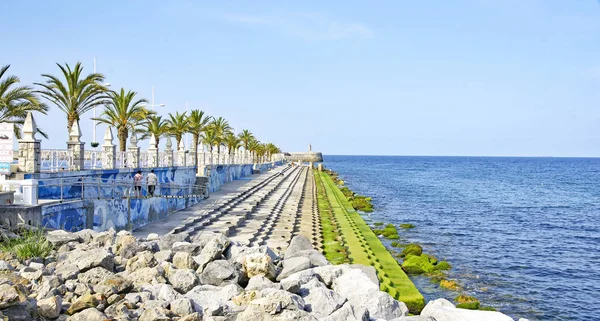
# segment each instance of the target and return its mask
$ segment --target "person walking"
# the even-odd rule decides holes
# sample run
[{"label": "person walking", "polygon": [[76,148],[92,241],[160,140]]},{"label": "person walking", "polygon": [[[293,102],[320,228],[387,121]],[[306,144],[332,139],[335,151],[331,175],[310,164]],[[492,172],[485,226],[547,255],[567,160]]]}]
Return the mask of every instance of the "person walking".
[{"label": "person walking", "polygon": [[156,175],[154,174],[154,170],[152,169],[148,175],[147,178],[147,185],[148,193],[152,198],[154,195],[155,189],[158,180]]},{"label": "person walking", "polygon": [[133,178],[134,184],[135,197],[137,198],[141,197],[141,192],[142,182],[143,178],[141,170],[138,170],[136,174],[135,174]]}]

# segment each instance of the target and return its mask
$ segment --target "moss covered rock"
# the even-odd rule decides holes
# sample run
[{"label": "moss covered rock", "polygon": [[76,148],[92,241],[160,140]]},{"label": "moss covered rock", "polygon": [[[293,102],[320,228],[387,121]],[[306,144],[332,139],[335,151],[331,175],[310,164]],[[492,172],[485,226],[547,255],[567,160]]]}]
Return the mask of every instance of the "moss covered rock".
[{"label": "moss covered rock", "polygon": [[408,229],[415,228],[415,225],[407,223],[403,223],[405,224],[400,224],[400,227],[403,228]]},{"label": "moss covered rock", "polygon": [[388,224],[382,229],[373,229],[373,232],[378,235],[381,235],[388,239],[398,239],[399,237],[396,227],[392,224]]},{"label": "moss covered rock", "polygon": [[435,265],[438,264],[438,259],[434,256],[430,254],[426,254],[424,253],[420,255],[423,256],[424,256],[428,258],[431,263]]},{"label": "moss covered rock", "polygon": [[419,256],[422,254],[422,248],[420,245],[416,244],[412,243],[414,244],[408,244],[402,252],[402,256],[405,257],[410,255]]},{"label": "moss covered rock", "polygon": [[464,295],[460,295],[455,298],[455,300],[456,302],[461,303],[465,303],[478,302],[478,299],[472,296]]},{"label": "moss covered rock", "polygon": [[357,210],[365,212],[372,212],[373,210],[373,206],[371,202],[371,198],[366,197],[358,195],[355,195],[351,200],[351,204],[354,209]]},{"label": "moss covered rock", "polygon": [[420,274],[433,272],[435,270],[435,266],[431,263],[428,257],[424,256],[408,255],[402,264],[402,268],[406,273],[411,274]]},{"label": "moss covered rock", "polygon": [[447,270],[451,269],[451,265],[447,262],[445,261],[441,261],[436,264],[436,270],[441,270],[439,271]]},{"label": "moss covered rock", "polygon": [[480,303],[478,302],[470,302],[466,303],[461,303],[455,306],[458,308],[473,310],[478,310],[480,307]]},{"label": "moss covered rock", "polygon": [[453,291],[458,291],[460,288],[459,284],[456,281],[452,280],[441,280],[440,283],[440,287]]},{"label": "moss covered rock", "polygon": [[498,311],[494,308],[489,306],[480,306],[479,310],[486,311]]}]

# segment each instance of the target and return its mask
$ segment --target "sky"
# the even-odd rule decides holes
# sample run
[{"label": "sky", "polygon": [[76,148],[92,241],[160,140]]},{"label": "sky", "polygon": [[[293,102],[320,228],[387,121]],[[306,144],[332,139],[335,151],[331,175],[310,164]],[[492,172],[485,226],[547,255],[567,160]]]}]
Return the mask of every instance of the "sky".
[{"label": "sky", "polygon": [[[167,104],[159,110],[161,114],[195,108],[226,118],[237,131],[248,127],[261,141],[272,142],[285,151],[305,151],[311,143],[314,150],[328,154],[363,155],[600,156],[600,2],[596,0],[315,1],[31,1],[0,1],[2,39],[0,65],[11,64],[9,71],[28,85],[43,81],[42,73],[59,74],[57,64],[83,62],[86,72],[93,72],[93,59],[97,58],[97,71],[105,75],[113,90],[124,87],[151,101],[151,87],[155,86],[155,104]],[[38,125],[50,134],[50,140],[42,140],[42,148],[67,148],[66,116],[52,104],[50,114],[36,117]],[[91,112],[82,117],[83,142],[93,142]],[[100,125],[96,135],[100,143],[106,127]]]}]

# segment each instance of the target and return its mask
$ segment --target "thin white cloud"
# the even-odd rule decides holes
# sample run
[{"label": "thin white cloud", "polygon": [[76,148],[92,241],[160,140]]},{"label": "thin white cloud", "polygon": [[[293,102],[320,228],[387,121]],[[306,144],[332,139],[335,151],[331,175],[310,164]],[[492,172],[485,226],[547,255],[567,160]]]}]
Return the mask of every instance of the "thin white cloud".
[{"label": "thin white cloud", "polygon": [[313,14],[294,14],[271,16],[248,15],[242,14],[231,14],[224,17],[225,20],[234,23],[249,25],[269,27],[289,35],[314,40],[329,40],[347,38],[368,38],[373,36],[374,32],[362,23],[347,23],[329,19],[321,15]]}]

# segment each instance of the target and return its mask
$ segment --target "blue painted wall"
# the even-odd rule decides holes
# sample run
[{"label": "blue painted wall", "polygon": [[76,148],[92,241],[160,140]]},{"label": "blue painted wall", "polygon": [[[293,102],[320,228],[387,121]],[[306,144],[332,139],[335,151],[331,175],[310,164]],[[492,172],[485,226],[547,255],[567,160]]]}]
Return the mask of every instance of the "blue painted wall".
[{"label": "blue painted wall", "polygon": [[[253,164],[248,164],[244,165],[214,165],[211,170],[209,166],[205,167],[204,172],[205,177],[210,171],[208,190],[211,193],[219,190],[221,186],[228,182],[252,175],[253,171]],[[272,163],[257,165],[261,173],[267,171],[273,167]],[[283,162],[276,162],[275,166],[281,165]]]},{"label": "blue painted wall", "polygon": [[[26,179],[33,178],[37,178],[39,183],[38,194],[39,199],[61,199],[61,188],[60,183],[62,178],[63,185],[62,188],[62,199],[81,199],[82,193],[84,193],[86,199],[93,198],[104,198],[123,197],[126,193],[126,187],[118,184],[120,182],[125,182],[132,183],[137,169],[116,169],[114,170],[99,170],[69,171],[53,173],[25,174]],[[160,168],[153,168],[159,180],[159,187],[161,183],[169,183],[179,185],[184,185],[195,184],[196,175],[196,171],[195,167],[164,167]],[[185,191],[169,188],[160,188],[158,192],[162,195],[185,195]],[[144,176],[144,191],[145,189],[145,178],[150,170],[149,168],[141,169]],[[85,183],[83,189],[81,182]]]}]

